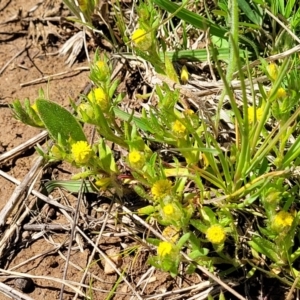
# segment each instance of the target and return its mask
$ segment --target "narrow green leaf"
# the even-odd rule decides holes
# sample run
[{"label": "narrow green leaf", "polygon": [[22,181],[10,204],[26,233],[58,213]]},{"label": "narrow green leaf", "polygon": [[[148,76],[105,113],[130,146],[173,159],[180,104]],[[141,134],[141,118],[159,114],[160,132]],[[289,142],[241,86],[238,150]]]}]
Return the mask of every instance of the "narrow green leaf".
[{"label": "narrow green leaf", "polygon": [[179,83],[178,75],[177,74],[172,63],[166,54],[165,59],[165,65],[166,75],[173,81],[177,83]]},{"label": "narrow green leaf", "polygon": [[253,241],[249,241],[249,245],[256,251],[262,254],[267,256],[269,258],[274,262],[276,263],[280,262],[280,258],[277,253],[277,250],[276,245],[265,239],[260,237],[255,237],[251,240]]},{"label": "narrow green leaf", "polygon": [[210,34],[223,38],[225,38],[225,34],[227,33],[227,30],[218,26],[207,19],[203,17],[196,13],[190,11],[184,8],[182,8],[178,5],[168,0],[153,0],[153,2],[164,10],[168,11],[169,13],[174,14],[175,12],[176,17],[177,17],[189,23],[197,28],[204,30],[210,29]]},{"label": "narrow green leaf", "polygon": [[50,181],[46,182],[44,186],[47,191],[48,195],[49,194],[56,188],[61,188],[66,190],[72,193],[79,193],[82,186],[83,190],[83,191],[91,193],[96,192],[96,190],[94,186],[88,181],[84,181],[83,185],[82,182],[78,180],[62,180],[58,181],[52,180],[54,181]]},{"label": "narrow green leaf", "polygon": [[238,0],[238,4],[240,9],[244,12],[246,17],[255,24],[258,25],[260,25],[262,21],[262,17],[256,12],[254,8],[251,8],[249,4],[248,3],[249,1],[242,0]]}]

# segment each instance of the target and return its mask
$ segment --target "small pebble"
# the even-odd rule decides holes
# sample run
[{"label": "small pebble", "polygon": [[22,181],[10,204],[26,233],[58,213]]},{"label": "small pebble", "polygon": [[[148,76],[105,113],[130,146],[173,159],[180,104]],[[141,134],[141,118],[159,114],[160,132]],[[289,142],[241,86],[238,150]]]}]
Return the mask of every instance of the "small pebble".
[{"label": "small pebble", "polygon": [[32,291],[34,287],[34,283],[32,279],[30,278],[19,278],[15,279],[14,285],[23,292],[28,292]]},{"label": "small pebble", "polygon": [[24,240],[28,240],[31,236],[32,235],[28,232],[30,231],[24,231],[22,234],[22,239]]}]

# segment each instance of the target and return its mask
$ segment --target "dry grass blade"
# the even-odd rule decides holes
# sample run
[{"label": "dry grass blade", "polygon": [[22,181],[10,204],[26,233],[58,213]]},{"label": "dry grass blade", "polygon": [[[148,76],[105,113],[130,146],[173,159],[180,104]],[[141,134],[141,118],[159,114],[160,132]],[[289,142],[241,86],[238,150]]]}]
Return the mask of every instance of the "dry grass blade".
[{"label": "dry grass blade", "polygon": [[0,283],[0,291],[7,296],[13,299],[18,300],[34,300],[34,299],[20,292],[5,284],[1,282]]},{"label": "dry grass blade", "polygon": [[[97,247],[99,243],[106,225],[107,221],[108,221],[109,213],[111,210],[113,202],[111,202],[108,213],[106,215],[104,221],[102,225],[96,241],[96,242]],[[94,247],[88,261],[87,266],[90,266],[93,260],[96,253],[97,249]],[[88,273],[88,268],[86,268],[82,276],[80,283],[83,283]],[[75,300],[78,298],[78,294],[76,294],[74,298],[74,300]]]},{"label": "dry grass blade", "polygon": [[70,67],[73,65],[81,50],[84,43],[85,35],[84,31],[80,31],[74,35],[68,40],[67,40],[63,46],[59,51],[59,56],[64,56],[68,55],[68,57],[66,61],[66,64]]},{"label": "dry grass blade", "polygon": [[[83,293],[75,286],[73,285],[78,285],[78,283],[70,281],[62,281],[62,279],[60,278],[51,277],[47,276],[39,276],[31,274],[27,274],[23,273],[10,271],[6,270],[0,268],[0,273],[4,274],[11,275],[18,277],[22,277],[34,279],[43,279],[51,281],[53,281],[60,284],[63,283],[75,292],[77,292],[82,296],[86,297],[86,295]],[[90,299],[90,297],[88,297],[86,298]]]},{"label": "dry grass blade", "polygon": [[0,227],[4,226],[9,215],[15,207],[19,205],[22,196],[24,192],[28,187],[31,182],[32,182],[39,170],[42,166],[43,162],[43,158],[39,157],[20,185],[16,187],[16,188],[11,197],[2,210],[1,209],[0,216]]},{"label": "dry grass blade", "polygon": [[[61,204],[55,200],[51,199],[43,194],[35,190],[31,190],[32,195],[36,196],[40,199],[47,203],[52,205],[55,207],[60,208],[72,213],[74,212],[73,208],[69,207],[66,206]],[[9,180],[17,185],[20,185],[21,183],[21,182],[11,176],[0,170],[0,175]]]},{"label": "dry grass blade", "polygon": [[28,149],[39,143],[45,139],[48,134],[48,132],[46,131],[42,131],[42,132],[18,146],[0,155],[0,163],[5,161],[5,160],[14,158],[14,157],[27,149]]},{"label": "dry grass blade", "polygon": [[[115,271],[124,281],[128,286],[134,294],[136,297],[136,299],[142,300],[142,299],[135,289],[129,282],[126,278],[123,273],[118,270],[115,265],[109,257],[92,241],[76,224],[76,229],[89,244],[93,246],[100,255]],[[71,216],[68,215],[65,211],[60,209],[60,211],[64,214],[71,224],[73,224],[73,220]]]}]

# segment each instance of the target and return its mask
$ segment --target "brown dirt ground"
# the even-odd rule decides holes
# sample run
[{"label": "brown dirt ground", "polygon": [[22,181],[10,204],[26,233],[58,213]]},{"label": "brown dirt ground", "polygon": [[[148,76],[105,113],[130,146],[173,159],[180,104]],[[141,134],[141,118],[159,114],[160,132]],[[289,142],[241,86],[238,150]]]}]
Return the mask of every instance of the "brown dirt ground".
[{"label": "brown dirt ground", "polygon": [[[77,61],[70,69],[65,64],[65,58],[48,54],[57,52],[64,42],[73,33],[72,25],[64,26],[58,22],[42,23],[37,19],[45,17],[45,12],[52,10],[51,17],[66,15],[68,11],[62,8],[59,0],[46,0],[42,2],[35,0],[5,0],[0,2],[0,127],[0,155],[20,145],[38,134],[41,130],[24,125],[13,118],[9,106],[13,100],[18,99],[22,100],[26,98],[33,100],[37,97],[39,88],[44,88],[49,99],[69,108],[69,98],[76,99],[83,90],[89,81],[87,71],[74,71],[75,67],[88,67],[86,59],[81,55],[81,61]],[[67,249],[69,234],[63,231],[45,231],[42,236],[31,243],[30,238],[40,231],[26,232],[20,227],[20,237],[14,236],[15,240],[11,241],[14,246],[4,251],[0,267],[31,276],[35,286],[27,293],[31,298],[48,300],[59,299],[61,286],[60,280],[63,276],[66,264]],[[123,282],[118,283],[119,277],[114,273],[108,276],[104,271],[104,262],[96,255],[88,267],[87,263],[92,249],[85,241],[81,252],[74,241],[69,261],[80,267],[80,271],[69,264],[66,279],[76,282],[80,282],[83,272],[87,267],[94,278],[87,276],[84,282],[87,286],[92,286],[98,290],[93,292],[87,287],[82,291],[93,299],[106,299],[110,291],[116,286],[117,294],[110,299],[130,299],[132,293]],[[121,249],[138,247],[139,250],[123,256],[119,268],[128,274],[127,279],[135,286],[140,278],[149,268],[146,262],[149,249],[141,246],[134,240],[129,237],[107,237],[100,241],[99,248],[105,252],[110,249]],[[33,149],[28,149],[21,154],[0,164],[0,169],[18,180],[22,181],[36,160],[37,155]],[[171,291],[179,288],[179,283],[168,275],[159,271],[155,271],[150,275],[150,280],[144,291],[144,295],[151,295],[166,291]],[[28,224],[36,216],[37,223],[44,223],[69,225],[68,221],[57,209],[49,219],[45,217],[44,207],[40,206],[31,211],[31,217],[25,219]],[[58,164],[44,170],[44,178],[50,174],[52,179],[70,179],[71,169],[63,164]],[[0,176],[0,211],[5,205],[17,186]],[[46,76],[55,74],[68,71],[65,75],[37,84],[27,84],[21,88],[21,84]],[[185,287],[202,282],[201,276],[196,275],[184,277],[180,286]],[[16,289],[15,280],[16,276],[6,277],[0,274],[0,281]],[[66,193],[64,203],[76,207],[77,198]],[[75,292],[65,286],[62,299],[73,299]],[[14,219],[10,218],[0,237],[0,243],[4,233]],[[40,6],[28,17],[27,12],[40,3]],[[89,232],[91,239],[96,241],[96,234]],[[183,299],[175,295],[171,295],[168,299]],[[24,203],[28,205],[33,198],[31,195]],[[61,197],[60,193],[54,192],[52,197]],[[0,293],[0,300],[9,298]],[[31,17],[33,27],[28,26]],[[57,278],[56,282],[48,277]],[[281,299],[276,296],[270,299]],[[37,181],[35,189],[40,185]]]}]

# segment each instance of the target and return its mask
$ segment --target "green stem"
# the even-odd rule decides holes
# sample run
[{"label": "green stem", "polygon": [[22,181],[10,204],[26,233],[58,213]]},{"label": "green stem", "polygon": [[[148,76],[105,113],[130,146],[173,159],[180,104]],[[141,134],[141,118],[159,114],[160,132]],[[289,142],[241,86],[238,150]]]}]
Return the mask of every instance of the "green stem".
[{"label": "green stem", "polygon": [[[239,23],[238,10],[238,0],[229,0],[228,4],[230,13],[229,16],[229,22],[230,30],[229,34],[231,37],[229,40],[229,57],[228,64],[226,72],[226,80],[230,86],[231,79],[232,81],[233,74],[236,68],[236,64],[237,58],[235,54],[234,47],[233,45],[237,45],[235,46],[238,47],[238,30],[239,26],[238,21]],[[220,97],[215,123],[215,128],[218,128],[218,124],[220,119],[220,112],[222,108],[224,99],[227,93],[226,89],[224,89]]]}]

